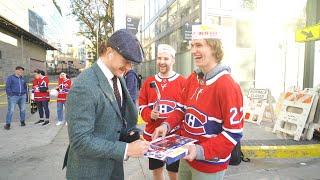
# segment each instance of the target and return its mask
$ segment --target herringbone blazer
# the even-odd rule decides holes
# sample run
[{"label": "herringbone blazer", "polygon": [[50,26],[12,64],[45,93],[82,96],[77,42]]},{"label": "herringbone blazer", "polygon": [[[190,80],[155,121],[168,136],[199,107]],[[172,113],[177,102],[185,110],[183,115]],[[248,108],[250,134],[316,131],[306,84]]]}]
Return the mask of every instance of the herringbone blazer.
[{"label": "herringbone blazer", "polygon": [[135,126],[137,121],[137,109],[130,97],[123,78],[120,78],[123,94],[123,104],[125,104],[124,116],[122,117],[121,113],[114,95],[113,90],[102,71],[96,63],[92,67],[86,70],[79,75],[74,82],[72,88],[69,93],[66,105],[66,119],[68,123],[68,128],[70,147],[68,156],[66,178],[72,180],[88,179],[97,180],[120,180],[124,178],[123,167],[123,162],[125,151],[126,143],[119,141],[120,131],[123,126],[124,119],[130,128]]}]

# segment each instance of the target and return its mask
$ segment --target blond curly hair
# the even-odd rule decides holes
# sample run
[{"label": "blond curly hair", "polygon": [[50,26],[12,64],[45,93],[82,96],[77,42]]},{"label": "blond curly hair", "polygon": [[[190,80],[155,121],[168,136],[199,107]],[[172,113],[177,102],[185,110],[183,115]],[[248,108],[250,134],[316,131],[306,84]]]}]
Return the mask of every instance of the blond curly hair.
[{"label": "blond curly hair", "polygon": [[205,39],[206,43],[210,46],[213,51],[213,56],[217,59],[217,63],[220,63],[223,58],[224,55],[222,43],[220,39]]}]

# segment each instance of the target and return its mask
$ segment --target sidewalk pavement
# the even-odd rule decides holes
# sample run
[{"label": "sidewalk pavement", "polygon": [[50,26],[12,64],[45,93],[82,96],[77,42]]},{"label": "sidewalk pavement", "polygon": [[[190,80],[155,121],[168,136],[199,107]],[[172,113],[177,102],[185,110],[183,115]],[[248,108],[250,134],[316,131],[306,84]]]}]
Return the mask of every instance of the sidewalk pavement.
[{"label": "sidewalk pavement", "polygon": [[31,148],[43,146],[49,144],[54,138],[60,130],[62,126],[55,126],[56,120],[56,103],[50,103],[49,107],[50,113],[50,125],[43,126],[40,124],[33,124],[39,120],[39,116],[38,112],[32,115],[31,115],[29,110],[30,108],[28,103],[27,107],[26,126],[22,127],[20,126],[20,122],[17,113],[20,110],[16,107],[13,121],[11,124],[11,130],[4,130],[5,119],[6,113],[3,113],[0,118],[2,119],[0,134],[0,158],[12,156],[19,152],[30,149]]}]

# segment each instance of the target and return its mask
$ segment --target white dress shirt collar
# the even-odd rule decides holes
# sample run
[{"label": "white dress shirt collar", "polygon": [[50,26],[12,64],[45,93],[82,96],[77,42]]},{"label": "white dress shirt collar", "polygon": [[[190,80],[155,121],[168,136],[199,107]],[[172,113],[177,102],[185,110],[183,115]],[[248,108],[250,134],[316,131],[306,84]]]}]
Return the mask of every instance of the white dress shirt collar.
[{"label": "white dress shirt collar", "polygon": [[[112,79],[114,76],[113,74],[108,67],[104,64],[100,58],[97,60],[97,64],[104,74],[108,81],[111,87],[114,88],[113,85]],[[122,88],[119,78],[117,78],[117,84],[118,88],[121,98],[121,104],[123,100]]]},{"label": "white dress shirt collar", "polygon": [[113,74],[109,69],[102,61],[100,58],[97,60],[97,63],[100,68],[108,80],[111,80],[114,76]]}]

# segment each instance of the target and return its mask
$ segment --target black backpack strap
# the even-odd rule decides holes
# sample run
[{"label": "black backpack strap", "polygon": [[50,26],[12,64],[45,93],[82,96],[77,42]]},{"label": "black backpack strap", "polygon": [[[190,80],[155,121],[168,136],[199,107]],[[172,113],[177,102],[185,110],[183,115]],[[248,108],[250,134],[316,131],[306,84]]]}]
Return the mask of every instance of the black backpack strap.
[{"label": "black backpack strap", "polygon": [[70,147],[70,146],[69,144],[65,154],[63,165],[62,170],[67,166],[68,155]]},{"label": "black backpack strap", "polygon": [[243,152],[241,150],[241,160],[244,162],[250,162],[251,160],[251,159],[246,157],[245,159]]}]

